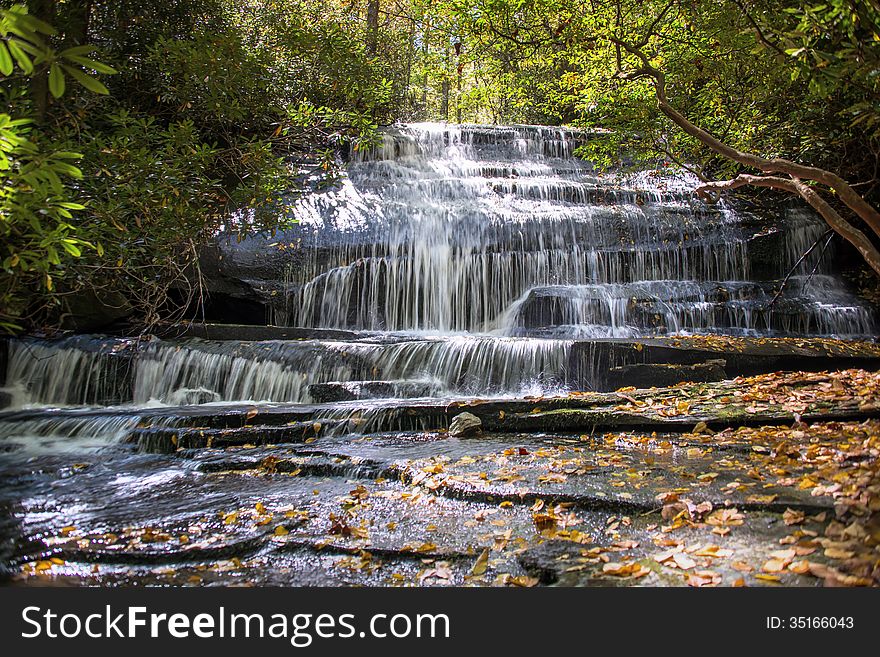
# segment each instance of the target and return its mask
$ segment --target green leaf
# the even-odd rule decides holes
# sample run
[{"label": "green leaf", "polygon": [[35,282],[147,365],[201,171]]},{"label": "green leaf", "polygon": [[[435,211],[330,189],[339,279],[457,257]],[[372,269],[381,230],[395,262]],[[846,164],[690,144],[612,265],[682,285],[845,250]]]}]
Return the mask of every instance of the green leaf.
[{"label": "green leaf", "polygon": [[64,75],[60,67],[57,63],[52,63],[49,74],[49,91],[56,99],[61,97],[65,90],[65,82]]},{"label": "green leaf", "polygon": [[103,95],[109,95],[109,90],[101,82],[94,78],[73,67],[64,65],[63,68],[69,74],[86,89],[95,93]]},{"label": "green leaf", "polygon": [[59,194],[63,191],[63,184],[58,176],[55,171],[49,168],[44,168],[41,173],[45,178],[54,191]]},{"label": "green leaf", "polygon": [[0,73],[7,76],[11,74],[13,70],[13,62],[10,54],[4,42],[0,41]]},{"label": "green leaf", "polygon": [[52,166],[56,172],[65,174],[71,177],[78,179],[82,178],[82,173],[80,169],[69,164],[61,162],[54,162]]},{"label": "green leaf", "polygon": [[65,49],[65,50],[60,53],[62,57],[68,58],[78,56],[83,56],[95,51],[96,47],[93,45],[80,45]]},{"label": "green leaf", "polygon": [[82,253],[80,248],[76,244],[71,242],[71,240],[63,240],[61,243],[63,248],[71,255],[75,257],[80,257]]},{"label": "green leaf", "polygon": [[119,72],[109,65],[81,56],[68,56],[63,53],[62,54],[65,58],[81,65],[86,68],[94,70],[99,73],[108,74],[115,74]]},{"label": "green leaf", "polygon": [[24,14],[19,17],[19,19],[22,23],[35,32],[40,32],[47,35],[54,35],[56,32],[55,28],[43,21],[29,14]]},{"label": "green leaf", "polygon": [[30,59],[20,47],[16,40],[10,38],[6,44],[11,54],[15,59],[19,66],[25,73],[29,75],[33,73],[34,69],[33,63]]},{"label": "green leaf", "polygon": [[33,42],[20,39],[11,39],[8,43],[14,42],[21,50],[35,57],[39,61],[47,60],[53,51],[40,42],[34,41]]}]

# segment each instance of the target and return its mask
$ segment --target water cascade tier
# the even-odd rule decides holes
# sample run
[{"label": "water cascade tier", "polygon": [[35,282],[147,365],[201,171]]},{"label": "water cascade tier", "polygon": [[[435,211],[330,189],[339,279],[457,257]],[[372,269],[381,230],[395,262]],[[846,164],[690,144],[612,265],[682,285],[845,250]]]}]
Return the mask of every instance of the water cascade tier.
[{"label": "water cascade tier", "polygon": [[601,136],[553,128],[417,125],[391,131],[382,148],[351,163],[343,183],[333,191],[309,196],[294,212],[300,227],[266,240],[249,240],[227,249],[227,271],[263,298],[275,325],[382,331],[423,331],[568,338],[647,336],[686,332],[755,335],[833,335],[844,338],[872,334],[871,316],[830,271],[831,254],[817,250],[793,272],[782,295],[771,304],[781,282],[801,256],[828,229],[816,216],[798,207],[778,209],[775,215],[723,205],[710,207],[693,199],[694,178],[662,170],[626,175],[603,174],[571,155],[580,141]]},{"label": "water cascade tier", "polygon": [[[831,268],[833,244],[825,243],[826,226],[808,210],[794,205],[769,210],[753,205],[705,205],[693,197],[694,178],[668,168],[624,174],[600,171],[574,155],[578,146],[602,134],[538,126],[465,126],[414,124],[389,128],[379,149],[353,154],[338,184],[304,195],[290,212],[295,225],[274,235],[219,242],[204,267],[216,301],[248,323],[294,329],[297,339],[203,339],[192,337],[134,340],[89,336],[10,342],[6,359],[6,398],[11,406],[176,406],[238,402],[315,403],[356,399],[528,395],[613,387],[644,370],[630,369],[650,358],[643,344],[680,336],[724,335],[759,340],[783,336],[861,338],[874,334],[874,317]],[[732,370],[712,359],[703,370],[688,369],[688,377],[717,378]],[[703,366],[704,353],[680,358],[687,367]],[[816,241],[822,246],[798,262]]]}]

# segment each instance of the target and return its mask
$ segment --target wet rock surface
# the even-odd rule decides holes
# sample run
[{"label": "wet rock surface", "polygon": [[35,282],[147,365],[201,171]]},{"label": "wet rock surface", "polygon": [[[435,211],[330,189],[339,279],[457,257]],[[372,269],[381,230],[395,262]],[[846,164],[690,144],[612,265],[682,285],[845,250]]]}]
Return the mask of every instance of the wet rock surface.
[{"label": "wet rock surface", "polygon": [[[71,452],[35,455],[12,445],[0,456],[2,551],[7,583],[19,585],[57,584],[451,585],[654,585],[658,586],[876,584],[880,575],[874,566],[880,537],[880,421],[866,418],[880,399],[880,375],[852,371],[835,374],[774,375],[721,384],[611,393],[629,413],[683,413],[689,425],[673,430],[512,430],[489,425],[477,436],[456,437],[439,422],[424,430],[352,430],[320,418],[323,407],[224,410],[211,417],[215,428],[146,426],[186,417],[191,424],[205,421],[206,413],[142,416],[124,432],[138,437],[168,430],[169,453],[147,453],[140,438],[101,446],[70,445]],[[726,404],[743,412],[717,431],[685,407],[727,395],[740,397]],[[589,403],[575,397],[472,402],[469,408],[490,407],[493,414],[515,414],[517,405]],[[767,415],[777,395],[806,406],[798,418]],[[841,406],[864,416],[847,422],[825,420]],[[761,412],[777,421],[745,427],[737,419]],[[820,422],[803,422],[811,408]],[[674,391],[674,405],[662,400]]]},{"label": "wet rock surface", "polygon": [[609,370],[607,378],[607,387],[614,389],[622,387],[633,381],[638,381],[641,387],[664,387],[686,382],[698,382],[719,381],[728,377],[725,370],[726,362],[720,358],[692,365],[682,364],[669,364],[665,363],[655,364],[644,363],[614,367]]},{"label": "wet rock surface", "polygon": [[438,391],[438,385],[428,382],[406,381],[383,381],[365,381],[331,382],[309,385],[309,394],[315,401],[320,403],[324,402],[347,401],[366,399],[427,397],[435,395]]}]

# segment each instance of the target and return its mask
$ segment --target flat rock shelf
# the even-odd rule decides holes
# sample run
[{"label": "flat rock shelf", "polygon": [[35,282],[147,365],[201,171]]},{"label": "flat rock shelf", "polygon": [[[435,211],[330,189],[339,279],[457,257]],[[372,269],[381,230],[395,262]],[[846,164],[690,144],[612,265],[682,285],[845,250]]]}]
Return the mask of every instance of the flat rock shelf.
[{"label": "flat rock shelf", "polygon": [[[24,453],[4,460],[4,530],[15,539],[4,543],[4,557],[13,583],[153,584],[440,585],[677,585],[870,584],[875,581],[877,527],[868,522],[880,501],[877,473],[880,438],[880,375],[860,369],[830,374],[769,374],[733,381],[527,399],[459,400],[446,403],[234,406],[141,410],[126,416],[99,410],[66,409],[5,413],[0,420],[37,432],[34,422],[64,427],[64,434],[87,442],[102,432],[116,432],[116,447],[67,457],[60,449],[35,472]],[[483,430],[471,437],[453,438],[445,432],[450,420],[464,410],[481,418]]]}]

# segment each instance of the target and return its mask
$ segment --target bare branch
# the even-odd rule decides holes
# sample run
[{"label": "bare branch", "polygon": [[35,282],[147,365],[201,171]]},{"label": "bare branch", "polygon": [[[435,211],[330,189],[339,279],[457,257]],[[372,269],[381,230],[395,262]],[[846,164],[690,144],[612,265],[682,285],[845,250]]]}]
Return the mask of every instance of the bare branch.
[{"label": "bare branch", "polygon": [[789,281],[799,267],[809,256],[812,253],[822,240],[826,240],[816,265],[809,275],[808,281],[813,277],[823,257],[829,243],[833,236],[833,231],[828,229],[814,241],[812,245],[804,252],[788,272],[774,296],[764,309],[765,312],[769,310],[781,296],[785,289]]},{"label": "bare branch", "polygon": [[820,214],[829,226],[857,249],[871,268],[880,275],[880,252],[865,234],[846,220],[811,187],[797,178],[786,178],[770,176],[758,176],[747,174],[741,174],[734,179],[703,184],[695,190],[697,195],[711,202],[717,201],[720,192],[740,188],[745,186],[773,188],[789,192],[803,198]]}]

